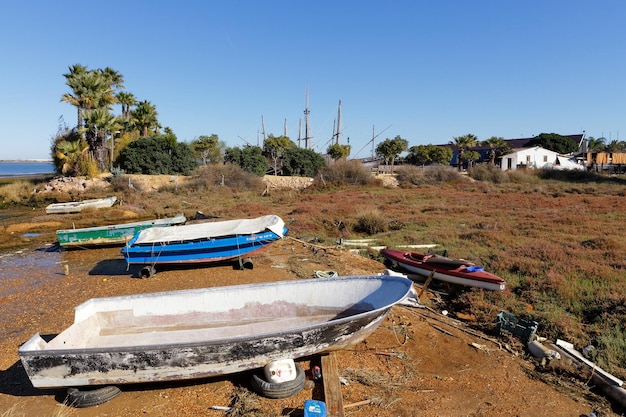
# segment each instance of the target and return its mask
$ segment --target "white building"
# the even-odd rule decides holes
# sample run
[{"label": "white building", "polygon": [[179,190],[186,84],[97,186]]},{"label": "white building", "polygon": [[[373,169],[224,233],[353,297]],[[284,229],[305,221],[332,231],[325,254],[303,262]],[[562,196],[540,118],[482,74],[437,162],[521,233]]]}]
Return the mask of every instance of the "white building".
[{"label": "white building", "polygon": [[509,154],[502,156],[501,161],[501,170],[514,170],[520,168],[528,168],[535,169],[544,168],[567,169],[584,169],[584,167],[571,160],[566,156],[560,155],[556,152],[545,149],[539,146],[518,149]]}]

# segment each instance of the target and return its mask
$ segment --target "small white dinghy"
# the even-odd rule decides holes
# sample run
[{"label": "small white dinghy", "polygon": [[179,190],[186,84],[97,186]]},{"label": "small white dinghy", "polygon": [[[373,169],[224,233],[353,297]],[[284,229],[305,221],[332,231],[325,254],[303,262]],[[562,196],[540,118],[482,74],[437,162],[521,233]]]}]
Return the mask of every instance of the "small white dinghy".
[{"label": "small white dinghy", "polygon": [[377,328],[391,308],[410,294],[413,282],[403,277],[385,276],[351,276],[274,282],[92,299],[76,307],[74,324],[52,339],[45,340],[37,333],[19,348],[18,352],[27,374],[35,387],[42,388],[119,384],[203,378],[261,368],[272,361],[287,358],[295,359],[322,352],[346,348],[363,340]]}]

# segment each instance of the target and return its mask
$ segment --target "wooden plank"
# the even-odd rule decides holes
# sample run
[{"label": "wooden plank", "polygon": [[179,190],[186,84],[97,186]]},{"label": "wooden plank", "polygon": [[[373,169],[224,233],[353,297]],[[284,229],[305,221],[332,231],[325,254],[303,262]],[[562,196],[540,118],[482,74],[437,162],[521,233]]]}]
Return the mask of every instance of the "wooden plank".
[{"label": "wooden plank", "polygon": [[321,365],[322,371],[325,403],[327,407],[327,417],[344,417],[344,411],[343,400],[341,390],[341,386],[335,353],[333,352],[321,356]]}]

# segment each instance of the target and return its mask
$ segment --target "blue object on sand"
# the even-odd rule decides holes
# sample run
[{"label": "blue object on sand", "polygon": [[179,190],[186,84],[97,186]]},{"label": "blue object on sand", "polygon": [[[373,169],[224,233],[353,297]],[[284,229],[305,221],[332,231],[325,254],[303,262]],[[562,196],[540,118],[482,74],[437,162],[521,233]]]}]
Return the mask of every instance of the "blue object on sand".
[{"label": "blue object on sand", "polygon": [[323,401],[315,400],[306,400],[304,404],[304,417],[327,417],[326,406]]}]

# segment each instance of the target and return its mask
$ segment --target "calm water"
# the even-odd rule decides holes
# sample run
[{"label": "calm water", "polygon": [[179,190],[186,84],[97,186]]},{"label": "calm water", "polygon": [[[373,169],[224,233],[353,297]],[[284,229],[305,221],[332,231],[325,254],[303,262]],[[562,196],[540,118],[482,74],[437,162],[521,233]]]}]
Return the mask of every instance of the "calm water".
[{"label": "calm water", "polygon": [[52,162],[12,162],[0,161],[0,177],[6,177],[30,175],[34,175],[54,173],[54,166]]}]

